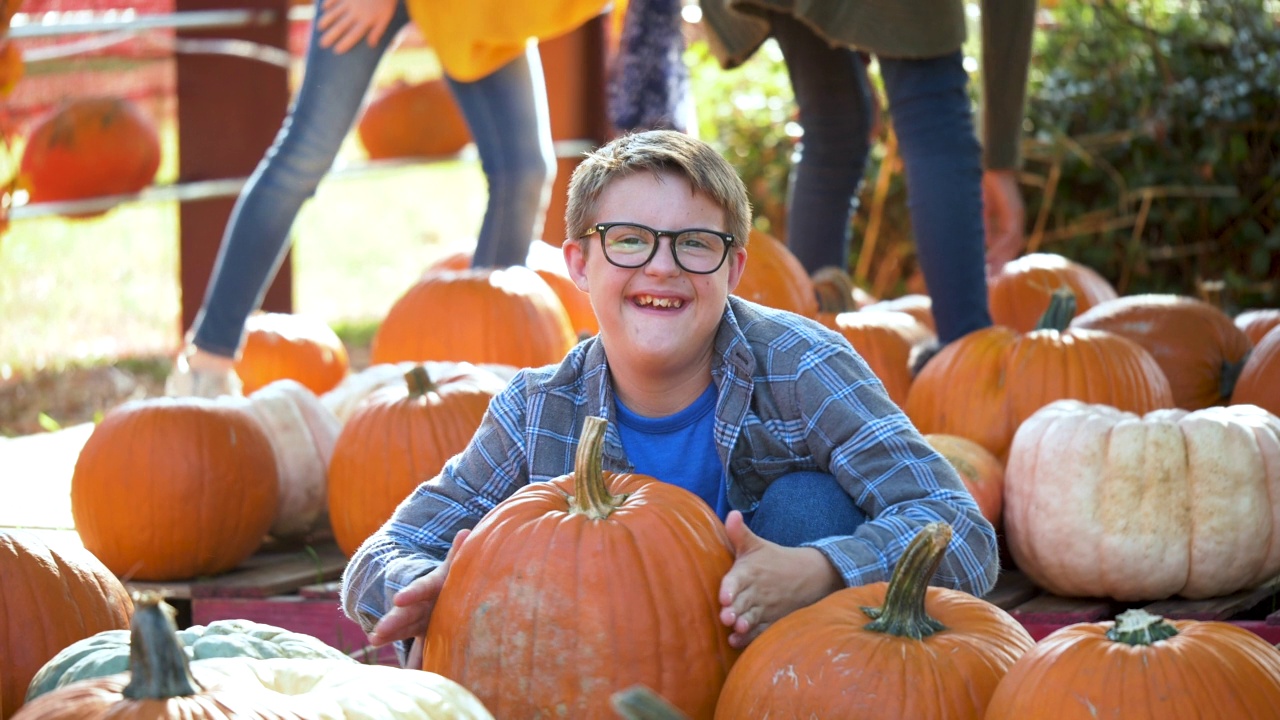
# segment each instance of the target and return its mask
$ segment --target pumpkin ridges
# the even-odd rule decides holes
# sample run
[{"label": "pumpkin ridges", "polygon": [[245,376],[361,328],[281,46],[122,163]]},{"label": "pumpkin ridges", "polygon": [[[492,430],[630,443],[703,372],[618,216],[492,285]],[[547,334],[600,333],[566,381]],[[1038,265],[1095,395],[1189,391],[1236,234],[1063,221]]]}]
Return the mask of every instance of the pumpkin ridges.
[{"label": "pumpkin ridges", "polygon": [[1256,405],[1276,415],[1280,415],[1280,382],[1275,379],[1280,376],[1280,325],[1269,331],[1261,338],[1253,349],[1237,381],[1231,397],[1231,404],[1251,404]]}]

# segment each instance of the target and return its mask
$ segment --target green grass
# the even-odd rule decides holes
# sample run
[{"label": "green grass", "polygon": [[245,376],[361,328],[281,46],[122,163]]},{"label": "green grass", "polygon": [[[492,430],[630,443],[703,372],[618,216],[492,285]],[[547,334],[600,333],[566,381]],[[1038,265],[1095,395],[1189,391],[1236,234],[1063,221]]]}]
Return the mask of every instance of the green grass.
[{"label": "green grass", "polygon": [[[177,203],[136,203],[116,208],[97,219],[34,218],[16,221],[0,240],[0,378],[20,369],[39,369],[127,356],[172,352],[181,341]],[[376,323],[433,259],[455,245],[473,242],[482,217],[486,195],[483,176],[476,162],[463,161],[382,171],[358,177],[330,177],[303,208],[294,226],[294,311],[315,314],[336,325],[368,327]]]}]

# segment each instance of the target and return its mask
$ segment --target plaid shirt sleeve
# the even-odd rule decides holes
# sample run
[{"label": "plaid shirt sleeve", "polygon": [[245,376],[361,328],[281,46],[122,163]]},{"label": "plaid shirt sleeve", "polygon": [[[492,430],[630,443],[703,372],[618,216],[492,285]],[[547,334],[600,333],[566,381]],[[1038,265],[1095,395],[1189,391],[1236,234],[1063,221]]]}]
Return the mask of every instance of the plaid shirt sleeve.
[{"label": "plaid shirt sleeve", "polygon": [[396,510],[388,522],[361,545],[351,559],[343,575],[341,595],[344,612],[368,633],[391,606],[394,594],[439,565],[446,556],[454,538],[461,529],[474,527],[484,514],[528,482],[525,441],[527,377],[521,372],[491,403],[478,430],[464,451],[447,462],[439,475],[419,485]]},{"label": "plaid shirt sleeve", "polygon": [[953,528],[953,539],[932,583],[981,596],[993,587],[999,567],[994,528],[985,520],[954,469],[933,449],[904,414],[888,397],[882,385],[859,356],[833,343],[816,343],[802,355],[790,385],[794,390],[794,411],[803,421],[805,446],[819,466],[832,473],[870,518],[850,536],[829,538],[810,544],[827,556],[849,586],[887,580],[907,545],[924,525],[936,521],[946,522]]}]

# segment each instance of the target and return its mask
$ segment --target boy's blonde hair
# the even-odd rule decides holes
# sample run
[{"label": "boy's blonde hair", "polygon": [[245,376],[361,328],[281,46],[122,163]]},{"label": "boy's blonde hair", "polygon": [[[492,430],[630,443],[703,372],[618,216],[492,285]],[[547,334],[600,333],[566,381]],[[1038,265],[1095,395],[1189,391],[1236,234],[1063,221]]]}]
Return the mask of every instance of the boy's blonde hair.
[{"label": "boy's blonde hair", "polygon": [[565,221],[569,239],[579,238],[592,229],[595,210],[602,192],[614,180],[643,170],[654,173],[671,172],[685,177],[695,192],[702,193],[724,210],[726,226],[723,231],[733,234],[735,245],[745,248],[749,238],[751,210],[744,183],[730,164],[708,144],[682,133],[668,130],[656,130],[624,135],[589,153],[574,171],[569,184]]}]

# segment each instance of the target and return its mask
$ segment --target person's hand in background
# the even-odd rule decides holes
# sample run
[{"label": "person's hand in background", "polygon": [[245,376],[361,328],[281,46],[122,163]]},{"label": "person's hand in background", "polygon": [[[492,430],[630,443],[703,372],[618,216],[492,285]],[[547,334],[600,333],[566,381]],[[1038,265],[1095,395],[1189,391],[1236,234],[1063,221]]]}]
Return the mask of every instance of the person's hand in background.
[{"label": "person's hand in background", "polygon": [[1015,170],[985,170],[982,182],[985,224],[987,276],[997,274],[1005,264],[1019,256],[1025,248],[1025,209],[1017,183],[1017,174]]},{"label": "person's hand in background", "polygon": [[364,37],[372,48],[379,43],[395,12],[397,0],[322,0],[320,17],[316,21],[320,36],[320,46],[331,49],[339,55],[354,47]]}]

